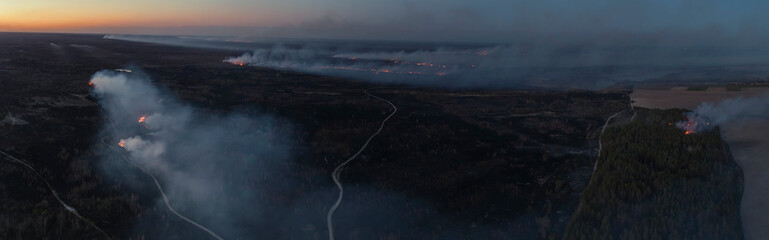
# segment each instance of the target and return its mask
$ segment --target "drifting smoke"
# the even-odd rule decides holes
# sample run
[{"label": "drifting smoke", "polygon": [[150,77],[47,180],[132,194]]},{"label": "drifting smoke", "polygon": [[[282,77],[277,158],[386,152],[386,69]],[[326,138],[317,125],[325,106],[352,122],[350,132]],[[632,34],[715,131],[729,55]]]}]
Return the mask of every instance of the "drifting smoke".
[{"label": "drifting smoke", "polygon": [[[759,63],[763,57],[746,53],[728,55],[724,52],[710,49],[686,49],[655,47],[616,47],[575,45],[567,46],[513,45],[462,46],[456,45],[421,47],[405,44],[388,47],[364,48],[330,44],[278,44],[271,47],[262,47],[238,57],[226,58],[225,62],[241,66],[245,65],[302,72],[322,75],[346,77],[378,82],[439,86],[453,88],[533,87],[599,89],[618,83],[659,79],[669,76],[677,76],[677,80],[718,78],[723,79],[733,79],[746,73],[730,70],[707,71],[709,76],[692,74],[691,68],[708,68]],[[758,65],[750,68],[751,74],[769,74]]]},{"label": "drifting smoke", "polygon": [[282,69],[324,75],[347,77],[378,82],[401,83],[416,85],[440,85],[448,87],[478,87],[515,84],[516,78],[510,56],[510,49],[498,46],[494,47],[466,48],[445,48],[439,47],[434,49],[394,50],[385,51],[365,49],[343,49],[335,47],[310,44],[290,47],[283,45],[279,45],[269,48],[263,48],[244,54],[239,57],[230,57],[223,61],[237,65],[245,65],[277,69]]},{"label": "drifting smoke", "polygon": [[[256,116],[235,113],[224,116],[210,114],[178,102],[170,95],[151,84],[147,77],[136,71],[132,73],[107,71],[100,71],[92,77],[91,82],[101,105],[111,121],[105,124],[105,129],[120,141],[108,142],[123,147],[131,160],[155,175],[162,184],[174,209],[210,228],[225,238],[246,238],[259,235],[246,224],[265,215],[266,204],[280,187],[291,187],[288,181],[279,180],[277,174],[286,174],[291,148],[287,143],[288,127],[278,123],[275,118],[265,115]],[[138,172],[131,165],[114,163],[120,158],[113,155],[102,164],[117,176]],[[167,238],[184,231],[177,229],[167,229],[160,238]],[[166,209],[159,197],[157,209]],[[158,193],[155,188],[138,189]]]},{"label": "drifting smoke", "polygon": [[[210,114],[177,101],[171,94],[153,85],[147,76],[134,69],[131,73],[114,71],[100,71],[91,78],[93,90],[109,119],[102,128],[114,138],[105,138],[107,144],[121,147],[131,160],[157,177],[175,210],[206,227],[225,239],[318,239],[326,236],[326,213],[338,194],[328,172],[294,162],[300,157],[290,154],[300,149],[287,142],[292,129],[271,116],[235,113],[224,116]],[[335,216],[335,231],[340,238],[373,239],[395,233],[403,233],[407,239],[493,239],[503,232],[508,236],[516,236],[515,230],[524,220],[514,220],[499,226],[479,227],[464,221],[457,221],[453,215],[444,215],[427,200],[362,184],[347,184],[345,188],[345,199]],[[155,210],[165,217],[159,220],[153,215],[137,221],[134,226],[137,235],[144,235],[148,239],[210,239],[206,233],[168,214],[155,186],[141,181],[151,181],[148,176],[122,160],[120,153],[112,151],[99,163],[107,176],[128,184],[132,191],[156,197]],[[426,225],[446,227],[437,234]]]},{"label": "drifting smoke", "polygon": [[687,114],[687,121],[677,123],[677,126],[685,130],[687,134],[712,130],[715,126],[728,124],[735,125],[743,124],[744,121],[750,118],[769,118],[769,95],[764,95],[760,96],[747,98],[740,97],[728,99],[715,103],[703,103],[695,110]]}]

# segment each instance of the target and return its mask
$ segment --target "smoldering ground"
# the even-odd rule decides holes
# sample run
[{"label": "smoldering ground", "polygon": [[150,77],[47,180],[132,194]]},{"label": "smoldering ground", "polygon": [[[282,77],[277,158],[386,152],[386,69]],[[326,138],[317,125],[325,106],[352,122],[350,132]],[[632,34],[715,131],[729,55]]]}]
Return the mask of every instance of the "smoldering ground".
[{"label": "smoldering ground", "polygon": [[[552,45],[511,44],[466,46],[456,45],[440,45],[416,47],[404,44],[397,48],[373,48],[347,47],[343,44],[277,44],[225,59],[228,63],[351,78],[382,83],[390,83],[451,88],[512,88],[533,87],[558,88],[599,89],[615,84],[672,78],[677,81],[730,81],[746,75],[769,76],[769,71],[757,64],[767,58],[763,55],[734,48],[684,48],[651,46],[645,47],[631,47],[576,44]],[[725,69],[724,66],[743,66],[741,70]]]}]

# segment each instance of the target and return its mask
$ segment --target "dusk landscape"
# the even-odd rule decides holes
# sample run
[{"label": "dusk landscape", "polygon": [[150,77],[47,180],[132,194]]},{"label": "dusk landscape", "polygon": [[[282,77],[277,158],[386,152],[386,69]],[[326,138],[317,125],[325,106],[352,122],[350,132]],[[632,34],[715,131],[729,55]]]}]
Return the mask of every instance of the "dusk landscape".
[{"label": "dusk landscape", "polygon": [[769,72],[769,2],[751,0],[738,2],[673,0],[620,1],[598,0],[505,1],[263,0],[90,1],[6,0],[0,2],[0,211],[0,239],[600,239],[769,239]]}]

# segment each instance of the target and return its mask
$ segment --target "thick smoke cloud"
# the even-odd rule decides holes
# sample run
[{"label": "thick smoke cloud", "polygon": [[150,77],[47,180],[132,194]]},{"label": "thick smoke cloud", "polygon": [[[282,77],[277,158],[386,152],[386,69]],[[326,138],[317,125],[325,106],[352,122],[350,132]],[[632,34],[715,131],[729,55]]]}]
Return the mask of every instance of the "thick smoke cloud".
[{"label": "thick smoke cloud", "polygon": [[711,130],[714,127],[720,125],[742,125],[746,120],[753,119],[769,119],[769,93],[764,95],[748,98],[740,97],[728,99],[715,103],[706,102],[698,106],[696,110],[687,114],[689,121],[678,123],[678,126],[690,132],[695,132]]},{"label": "thick smoke cloud", "polygon": [[[147,77],[136,71],[132,73],[121,73],[101,70],[92,77],[91,82],[94,86],[94,92],[111,122],[105,123],[105,128],[119,139],[130,159],[156,176],[163,186],[174,208],[226,238],[246,238],[255,234],[250,226],[244,224],[265,215],[267,203],[281,187],[291,187],[291,182],[279,180],[279,174],[287,173],[292,147],[287,143],[291,128],[268,115],[250,115],[235,113],[222,116],[208,113],[177,101],[173,96],[153,85]],[[114,177],[138,171],[133,166],[104,163],[114,169],[107,169]],[[155,237],[167,237],[179,232],[179,229],[167,229],[169,235]],[[158,195],[157,209],[166,209]],[[143,191],[157,193],[157,189],[150,188]],[[113,157],[103,161],[114,161],[120,157]],[[143,121],[139,123],[140,116],[144,116]],[[115,141],[107,144],[119,144]],[[140,178],[148,179],[141,174]]]}]

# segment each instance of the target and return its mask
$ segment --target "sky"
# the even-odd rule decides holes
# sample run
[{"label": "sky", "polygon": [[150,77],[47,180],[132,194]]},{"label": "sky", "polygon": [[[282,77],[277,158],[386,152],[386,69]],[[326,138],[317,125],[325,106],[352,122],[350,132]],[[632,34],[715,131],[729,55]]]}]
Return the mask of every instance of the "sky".
[{"label": "sky", "polygon": [[322,0],[132,0],[117,1],[107,0],[0,0],[0,31],[68,32],[185,35],[218,35],[255,37],[438,41],[483,42],[544,41],[569,41],[614,44],[655,43],[693,45],[722,44],[745,45],[759,45],[769,39],[769,16],[763,12],[769,8],[769,1],[755,0],[728,1],[708,0],[483,0]]}]

